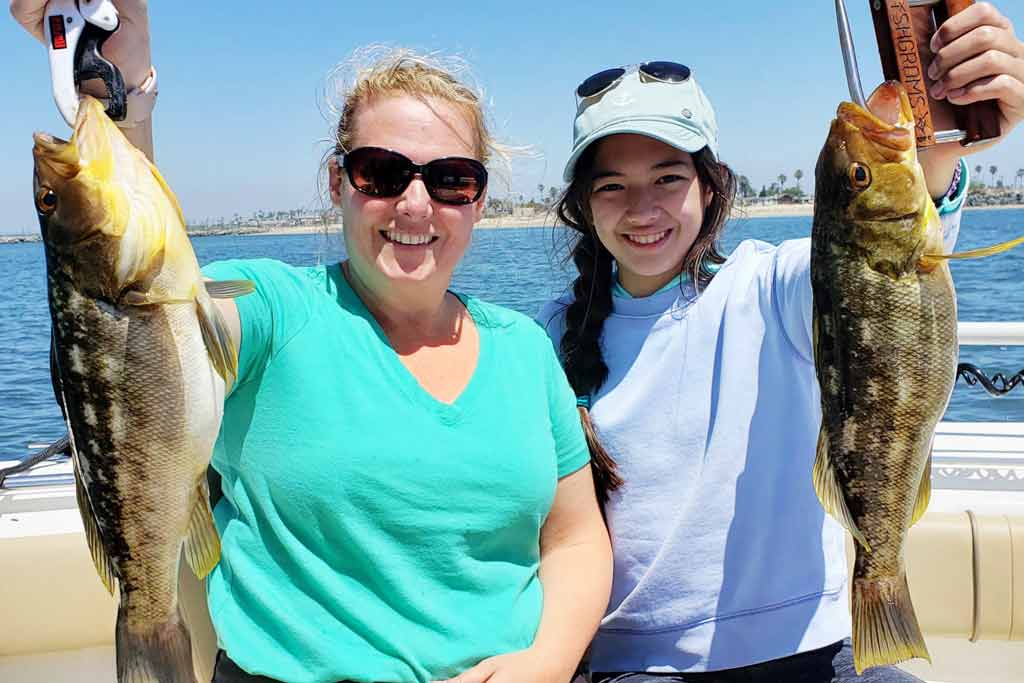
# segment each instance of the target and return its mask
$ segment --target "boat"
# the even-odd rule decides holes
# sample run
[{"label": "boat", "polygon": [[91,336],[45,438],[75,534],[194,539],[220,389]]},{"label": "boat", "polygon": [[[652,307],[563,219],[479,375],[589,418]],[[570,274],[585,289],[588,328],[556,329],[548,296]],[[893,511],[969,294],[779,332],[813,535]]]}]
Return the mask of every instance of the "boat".
[{"label": "boat", "polygon": [[[932,500],[924,518],[910,530],[907,551],[908,576],[914,604],[933,661],[912,660],[900,666],[929,683],[1018,683],[1024,680],[1024,421],[1014,422],[941,422],[933,446]],[[113,640],[117,601],[106,592],[93,567],[76,504],[71,465],[66,458],[43,462],[24,473],[8,477],[0,489],[0,681],[7,683],[108,683],[116,680]],[[198,681],[210,681],[216,645],[202,586],[181,562],[181,600],[192,631],[194,662]],[[1024,323],[961,323],[959,329],[960,345],[1024,345]],[[971,383],[979,380],[995,393],[1008,393],[1023,381],[1021,376],[990,378],[962,364],[962,373]],[[852,540],[848,539],[848,557],[852,558]],[[0,461],[0,469],[16,463]]]}]

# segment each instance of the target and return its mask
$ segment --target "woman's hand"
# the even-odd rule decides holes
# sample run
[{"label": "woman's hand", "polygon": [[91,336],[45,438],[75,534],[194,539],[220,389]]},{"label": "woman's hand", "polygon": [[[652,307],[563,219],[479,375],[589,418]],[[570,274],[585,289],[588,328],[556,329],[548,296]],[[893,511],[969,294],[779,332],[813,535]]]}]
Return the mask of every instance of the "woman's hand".
[{"label": "woman's hand", "polygon": [[[103,45],[102,54],[121,71],[127,89],[132,89],[142,84],[149,76],[152,64],[148,18],[147,0],[117,0],[115,4],[119,17],[119,28]],[[21,25],[40,41],[44,43],[43,22],[47,0],[11,0],[10,7],[11,14]],[[126,137],[152,161],[154,156],[151,120],[147,120],[134,127],[123,131]],[[105,87],[98,81],[88,81],[81,84],[81,92],[98,96],[106,96]]]},{"label": "woman's hand", "polygon": [[[148,22],[147,0],[118,0],[114,3],[118,12],[120,23],[118,30],[104,43],[102,51],[104,56],[120,69],[128,89],[138,86],[147,78],[152,63]],[[11,0],[10,5],[11,14],[20,24],[41,42],[44,42],[43,21],[47,0]]]},{"label": "woman's hand", "polygon": [[[940,196],[947,188],[959,157],[986,149],[1001,140],[1024,119],[1024,44],[1016,36],[1011,22],[991,4],[982,2],[975,4],[945,21],[922,49],[927,70],[932,117],[936,131],[956,128],[952,105],[964,105],[985,100],[996,100],[1000,114],[1001,137],[989,143],[965,148],[955,143],[937,145],[922,151],[920,158],[932,196]],[[925,22],[915,16],[915,26],[926,26]]]},{"label": "woman's hand", "polygon": [[561,668],[553,665],[549,658],[531,648],[485,659],[472,668],[453,678],[437,683],[525,683],[569,683],[571,672],[567,675]]}]

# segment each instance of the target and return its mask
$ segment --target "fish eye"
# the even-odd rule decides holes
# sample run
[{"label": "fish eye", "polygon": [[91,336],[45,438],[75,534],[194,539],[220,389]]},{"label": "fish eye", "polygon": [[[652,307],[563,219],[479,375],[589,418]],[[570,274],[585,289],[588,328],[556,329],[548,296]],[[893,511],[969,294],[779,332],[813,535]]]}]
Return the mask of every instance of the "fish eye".
[{"label": "fish eye", "polygon": [[849,167],[849,180],[852,188],[859,191],[865,189],[871,185],[871,173],[868,166],[855,162]]},{"label": "fish eye", "polygon": [[36,196],[36,206],[37,210],[40,214],[47,215],[52,214],[55,210],[57,206],[58,200],[56,193],[50,188],[44,187],[39,190]]}]

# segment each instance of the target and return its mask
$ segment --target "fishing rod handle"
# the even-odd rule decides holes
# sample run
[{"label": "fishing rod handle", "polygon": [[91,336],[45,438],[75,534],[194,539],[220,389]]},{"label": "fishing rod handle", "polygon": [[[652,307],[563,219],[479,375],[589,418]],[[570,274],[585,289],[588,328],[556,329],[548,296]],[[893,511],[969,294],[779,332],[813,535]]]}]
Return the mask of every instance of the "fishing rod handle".
[{"label": "fishing rod handle", "polygon": [[869,0],[884,79],[901,81],[914,113],[916,143],[919,148],[929,147],[936,144],[935,130],[932,119],[926,81],[919,48],[919,40],[928,40],[929,34],[922,31],[922,27],[914,25],[911,13],[911,3],[907,0]]},{"label": "fishing rod handle", "polygon": [[[954,107],[954,115],[957,127],[966,133],[966,137],[961,141],[961,145],[968,146],[980,143],[997,138],[1001,136],[1000,113],[997,100],[987,100]],[[942,10],[942,4],[936,6],[936,26],[941,25],[947,17],[951,17],[974,4],[974,0],[945,0],[945,16],[941,16]]]}]

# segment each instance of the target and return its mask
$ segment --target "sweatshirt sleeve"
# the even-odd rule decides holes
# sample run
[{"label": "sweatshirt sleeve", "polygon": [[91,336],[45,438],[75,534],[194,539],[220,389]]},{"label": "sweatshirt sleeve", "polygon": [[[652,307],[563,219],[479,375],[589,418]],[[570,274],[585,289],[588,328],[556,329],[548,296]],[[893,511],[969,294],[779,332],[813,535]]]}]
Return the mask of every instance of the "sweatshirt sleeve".
[{"label": "sweatshirt sleeve", "polygon": [[813,344],[812,335],[813,301],[810,273],[810,238],[785,241],[780,244],[774,255],[772,285],[772,306],[775,313],[795,351],[806,360],[813,363]]}]

